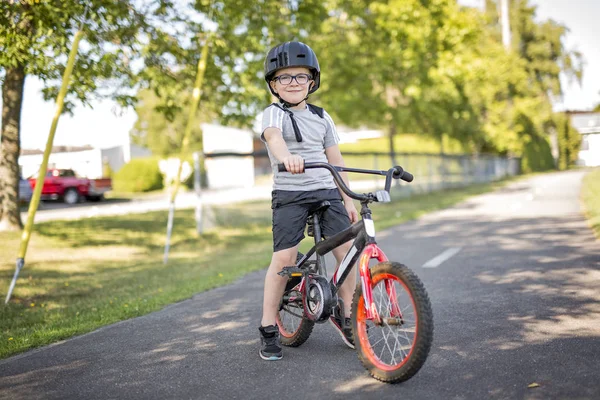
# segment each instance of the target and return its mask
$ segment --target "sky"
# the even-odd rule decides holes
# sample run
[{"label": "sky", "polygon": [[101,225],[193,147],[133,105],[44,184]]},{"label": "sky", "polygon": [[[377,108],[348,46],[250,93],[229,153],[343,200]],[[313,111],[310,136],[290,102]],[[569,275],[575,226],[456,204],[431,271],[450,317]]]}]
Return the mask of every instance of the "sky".
[{"label": "sky", "polygon": [[[555,110],[589,110],[600,103],[600,35],[600,0],[530,0],[531,4],[537,5],[537,16],[540,21],[551,19],[568,27],[569,31],[565,41],[567,48],[580,51],[585,59],[584,72],[582,85],[563,83],[565,95],[560,103],[555,104]],[[137,119],[133,109],[119,109],[112,101],[95,102],[93,108],[77,106],[74,111],[74,116],[61,115],[53,145],[69,145],[73,146],[90,145],[97,148],[104,148],[122,145],[128,142],[129,132]],[[23,149],[41,149],[45,147],[50,127],[56,108],[54,102],[46,102],[41,98],[41,82],[32,76],[26,79],[22,116],[21,145]],[[481,4],[482,0],[460,0],[462,4],[475,5]]]}]

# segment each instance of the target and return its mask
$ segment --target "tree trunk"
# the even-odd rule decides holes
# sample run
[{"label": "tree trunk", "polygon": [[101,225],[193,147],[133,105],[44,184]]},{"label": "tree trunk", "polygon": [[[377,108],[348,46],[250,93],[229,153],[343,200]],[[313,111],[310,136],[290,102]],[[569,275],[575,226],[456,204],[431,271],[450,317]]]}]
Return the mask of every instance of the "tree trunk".
[{"label": "tree trunk", "polygon": [[18,197],[20,177],[18,159],[20,152],[20,123],[25,77],[24,67],[20,66],[7,68],[2,89],[2,97],[3,101],[2,110],[1,140],[0,149],[0,231],[21,230],[23,227],[20,215],[20,210]]},{"label": "tree trunk", "polygon": [[399,165],[396,160],[396,155],[394,143],[394,138],[397,131],[395,122],[391,122],[389,131],[388,136],[389,134],[388,140],[389,138],[389,148],[392,165],[393,166]]}]

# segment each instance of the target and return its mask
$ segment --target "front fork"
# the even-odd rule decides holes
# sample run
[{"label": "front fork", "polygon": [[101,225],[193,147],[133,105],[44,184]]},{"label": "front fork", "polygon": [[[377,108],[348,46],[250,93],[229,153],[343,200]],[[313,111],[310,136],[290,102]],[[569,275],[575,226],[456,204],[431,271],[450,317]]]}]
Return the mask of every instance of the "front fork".
[{"label": "front fork", "polygon": [[[359,268],[362,291],[362,295],[364,299],[366,318],[373,321],[376,325],[381,325],[382,321],[377,309],[376,305],[373,300],[372,285],[372,281],[369,266],[369,261],[374,258],[381,262],[386,262],[388,259],[382,250],[376,244],[372,243],[367,245],[361,255],[359,262]],[[388,305],[390,308],[390,316],[393,318],[402,318],[401,312],[397,300],[395,287],[392,281],[386,279],[385,282],[386,291],[389,299]]]}]

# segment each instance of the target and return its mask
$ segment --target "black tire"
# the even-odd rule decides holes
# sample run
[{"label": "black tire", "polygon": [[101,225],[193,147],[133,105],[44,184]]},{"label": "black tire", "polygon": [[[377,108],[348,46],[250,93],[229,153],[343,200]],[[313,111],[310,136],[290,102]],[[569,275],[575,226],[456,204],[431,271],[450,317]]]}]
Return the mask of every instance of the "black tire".
[{"label": "black tire", "polygon": [[[302,293],[298,290],[302,279],[301,277],[290,277],[287,282],[283,297],[281,302],[280,309],[277,319],[277,323],[279,328],[281,343],[286,346],[293,347],[297,347],[303,344],[309,337],[314,327],[315,322],[310,320],[305,316],[302,298]],[[303,258],[304,254],[298,252],[296,259],[296,265]],[[285,300],[291,296],[296,297],[296,301],[290,302]]]},{"label": "black tire", "polygon": [[[380,317],[385,318],[380,327],[366,318],[361,284],[357,286],[352,303],[352,326],[356,349],[361,362],[374,378],[387,383],[398,383],[408,380],[418,372],[425,362],[432,344],[434,327],[433,322],[433,315],[428,295],[420,279],[404,265],[393,262],[382,262],[371,269],[373,289],[373,299]],[[389,299],[385,285],[386,280],[392,283],[402,315],[398,318],[390,314]],[[388,345],[388,340],[395,340],[392,346]]]},{"label": "black tire", "polygon": [[[307,318],[304,313],[304,309],[302,301],[302,294],[298,289],[299,284],[291,289],[285,291],[282,300],[279,313],[277,317],[277,324],[279,328],[281,343],[286,346],[293,347],[297,347],[303,344],[309,337],[312,332],[315,323]],[[296,299],[292,301],[287,301],[291,297]]]},{"label": "black tire", "polygon": [[63,198],[64,203],[69,204],[77,204],[80,200],[80,195],[76,188],[72,188],[67,188],[64,193]]}]

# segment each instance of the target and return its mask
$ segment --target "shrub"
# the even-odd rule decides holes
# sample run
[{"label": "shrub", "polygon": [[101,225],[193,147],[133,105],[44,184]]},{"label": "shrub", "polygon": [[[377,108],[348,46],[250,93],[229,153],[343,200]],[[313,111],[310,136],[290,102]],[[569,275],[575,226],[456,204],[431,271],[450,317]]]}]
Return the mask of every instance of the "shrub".
[{"label": "shrub", "polygon": [[113,190],[123,192],[145,192],[155,190],[163,189],[163,178],[158,165],[158,160],[154,158],[141,158],[139,159],[134,159],[121,168],[118,172],[114,174],[113,183]]},{"label": "shrub", "polygon": [[557,131],[559,151],[558,169],[565,170],[574,166],[577,161],[582,139],[579,133],[571,124],[568,115],[562,114],[557,114],[554,119]]},{"label": "shrub", "polygon": [[521,171],[524,173],[546,171],[554,168],[554,160],[552,156],[550,144],[546,138],[541,136],[530,136],[530,140],[524,145],[521,160]]}]

